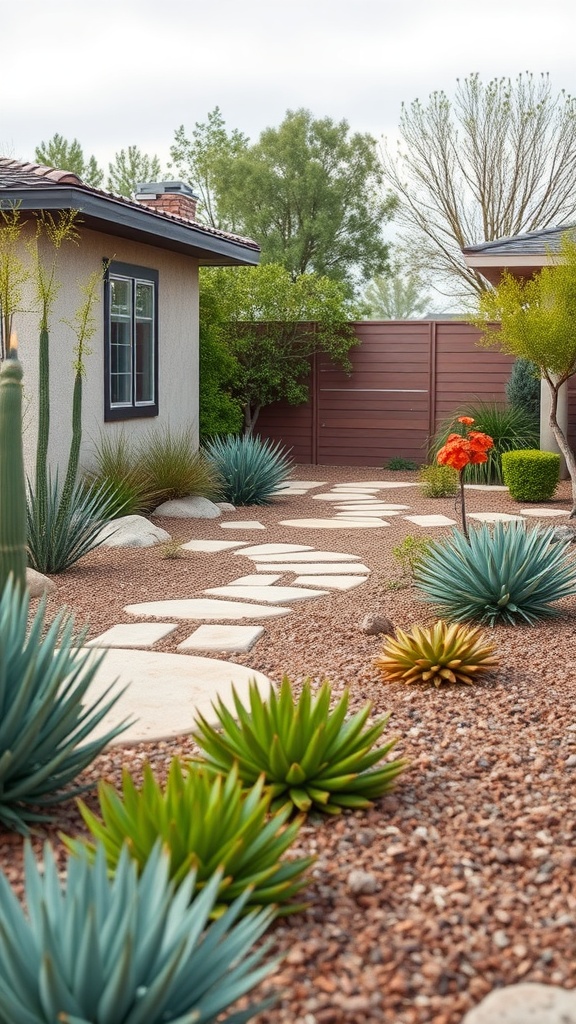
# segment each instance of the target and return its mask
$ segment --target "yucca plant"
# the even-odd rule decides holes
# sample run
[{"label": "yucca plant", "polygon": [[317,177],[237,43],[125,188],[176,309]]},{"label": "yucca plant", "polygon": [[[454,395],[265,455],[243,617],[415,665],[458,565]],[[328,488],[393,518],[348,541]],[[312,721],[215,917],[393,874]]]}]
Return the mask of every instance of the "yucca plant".
[{"label": "yucca plant", "polygon": [[494,645],[487,643],[479,628],[472,628],[456,623],[449,625],[440,619],[434,626],[422,628],[415,625],[409,633],[397,628],[395,638],[388,637],[380,655],[374,662],[387,681],[407,683],[432,683],[438,688],[443,682],[472,684],[478,677],[498,665],[498,658],[494,656]]},{"label": "yucca plant", "polygon": [[[474,420],[474,429],[490,436],[495,446],[487,452],[487,462],[468,465],[465,470],[465,482],[481,484],[503,484],[501,458],[503,452],[513,450],[539,447],[539,426],[532,416],[523,409],[515,406],[502,406],[497,403],[477,401],[474,405],[468,404],[462,412]],[[434,462],[439,451],[445,444],[449,433],[453,430],[454,418],[461,414],[457,412],[440,426],[430,445],[430,461]]]},{"label": "yucca plant", "polygon": [[284,676],[278,696],[273,690],[266,701],[262,698],[254,681],[249,685],[249,711],[233,691],[237,719],[220,700],[213,706],[221,728],[212,727],[199,713],[197,717],[198,730],[193,734],[208,763],[221,772],[228,772],[237,762],[240,779],[250,786],[263,774],[275,807],[289,801],[298,811],[307,812],[313,808],[331,814],[338,814],[345,808],[367,808],[390,788],[395,778],[407,765],[403,760],[389,761],[377,768],[372,767],[388,754],[398,740],[393,739],[379,748],[373,748],[388,723],[389,715],[381,717],[364,731],[371,709],[370,703],[348,719],[349,690],[345,692],[331,711],[331,686],[325,681],[314,696],[310,680],[305,680],[299,700],[294,697],[290,680]]},{"label": "yucca plant", "polygon": [[68,501],[63,506],[57,473],[53,481],[49,472],[47,500],[39,500],[29,484],[27,508],[28,560],[31,567],[41,573],[57,574],[66,570],[87,553],[100,545],[103,540],[98,537],[103,527],[116,514],[118,505],[117,497],[108,485],[94,485],[88,488],[80,480],[73,488]]},{"label": "yucca plant", "polygon": [[557,614],[551,603],[576,593],[576,562],[568,557],[566,543],[556,540],[551,529],[527,529],[522,522],[498,522],[491,526],[485,524],[469,531],[469,540],[456,529],[447,540],[437,541],[434,546],[415,568],[414,582],[428,601],[436,606],[443,617],[457,621],[475,620],[492,625],[499,621],[513,625],[520,623],[532,624],[539,619]]},{"label": "yucca plant", "polygon": [[[142,788],[138,789],[128,771],[123,770],[122,795],[111,785],[101,781],[98,788],[101,818],[92,813],[83,802],[79,802],[82,816],[92,835],[105,846],[108,866],[115,869],[125,843],[142,871],[159,837],[170,856],[170,875],[178,886],[193,869],[198,889],[203,886],[220,865],[224,874],[213,913],[219,914],[248,887],[252,889],[246,905],[247,909],[275,903],[283,914],[304,909],[292,899],[307,884],[303,875],[313,862],[313,857],[281,860],[299,833],[301,819],[286,824],[291,811],[290,804],[268,818],[271,796],[263,791],[263,776],[248,790],[243,789],[235,764],[226,778],[193,761],[184,768],[176,757],[171,763],[165,789],[155,778],[149,764],[145,765]],[[95,844],[63,836],[66,846],[76,854],[86,847],[94,856]]]},{"label": "yucca plant", "polygon": [[0,879],[0,1024],[203,1024],[247,1022],[271,1000],[224,1015],[229,1006],[259,983],[274,967],[274,963],[262,963],[270,946],[262,943],[255,951],[250,950],[270,923],[273,912],[266,910],[238,920],[250,893],[242,894],[213,925],[208,923],[223,875],[216,873],[199,893],[192,872],[176,893],[169,879],[168,859],[157,843],[140,878],[126,848],[122,851],[115,876],[109,879],[104,848],[99,844],[93,864],[86,855],[69,860],[64,884],[53,853],[46,843],[42,871],[27,843],[25,854],[27,915],[3,874]]},{"label": "yucca plant", "polygon": [[205,448],[207,458],[214,466],[222,481],[221,498],[236,505],[262,505],[269,504],[279,486],[287,480],[292,470],[293,464],[286,450],[280,443],[251,436],[230,436],[223,438],[217,437],[207,442]]},{"label": "yucca plant", "polygon": [[128,724],[124,722],[97,739],[88,740],[90,734],[112,707],[121,694],[110,696],[111,687],[103,697],[91,703],[86,702],[89,686],[105,654],[78,648],[83,636],[74,636],[74,620],[61,610],[45,633],[45,601],[41,602],[28,630],[29,598],[27,592],[22,595],[9,580],[0,600],[0,823],[7,828],[27,832],[27,822],[48,820],[37,808],[68,799],[86,787],[66,788]]}]

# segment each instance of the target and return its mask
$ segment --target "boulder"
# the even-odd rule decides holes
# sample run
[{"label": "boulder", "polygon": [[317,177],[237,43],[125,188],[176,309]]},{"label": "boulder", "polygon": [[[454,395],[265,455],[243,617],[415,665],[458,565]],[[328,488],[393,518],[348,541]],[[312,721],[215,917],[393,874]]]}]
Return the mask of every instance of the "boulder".
[{"label": "boulder", "polygon": [[387,634],[395,637],[395,628],[390,619],[379,613],[372,612],[365,615],[361,625],[361,629],[365,634],[370,635]]},{"label": "boulder", "polygon": [[48,594],[56,591],[56,584],[47,577],[31,568],[29,566],[26,570],[26,582],[30,597],[41,597],[44,593]]},{"label": "boulder", "polygon": [[223,512],[236,512],[236,508],[232,503],[221,501],[223,502],[216,502],[217,507]]},{"label": "boulder", "polygon": [[145,517],[137,515],[131,515],[116,519],[107,524],[99,533],[97,537],[97,542],[109,547],[149,547],[171,540],[171,535],[166,531],[154,525]]},{"label": "boulder", "polygon": [[165,502],[158,506],[152,514],[155,516],[175,518],[206,519],[218,518],[221,514],[221,510],[219,506],[206,498],[198,496],[190,496],[185,498],[175,499]]},{"label": "boulder", "polygon": [[567,990],[554,986],[535,983],[521,983],[491,991],[479,1005],[467,1013],[461,1024],[576,1024],[576,992]]}]

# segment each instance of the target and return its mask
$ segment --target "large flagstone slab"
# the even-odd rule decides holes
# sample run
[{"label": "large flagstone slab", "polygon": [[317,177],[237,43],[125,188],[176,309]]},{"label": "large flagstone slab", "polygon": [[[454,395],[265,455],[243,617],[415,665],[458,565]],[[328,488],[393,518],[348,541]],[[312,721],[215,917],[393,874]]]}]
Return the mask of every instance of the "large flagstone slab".
[{"label": "large flagstone slab", "polygon": [[435,527],[455,525],[456,521],[440,514],[433,514],[429,515],[409,515],[402,517],[423,528],[430,527]]},{"label": "large flagstone slab", "polygon": [[266,562],[271,564],[277,562],[338,562],[352,562],[361,560],[359,555],[329,551],[320,551],[309,547],[308,549],[282,552],[257,553],[249,555],[247,550],[238,554],[246,554],[253,562],[257,563]]},{"label": "large flagstone slab", "polygon": [[487,523],[515,521],[523,521],[523,516],[497,512],[481,512],[475,513],[467,513],[467,518]]},{"label": "large flagstone slab", "polygon": [[86,642],[85,646],[89,647],[118,648],[149,648],[161,639],[176,629],[178,625],[171,623],[147,622],[140,623],[124,623],[115,625],[100,635]]},{"label": "large flagstone slab", "polygon": [[178,645],[178,650],[192,650],[217,651],[230,653],[234,652],[239,653],[249,651],[254,645],[257,640],[266,630],[261,626],[223,625],[215,624],[203,624],[196,629],[194,633]]},{"label": "large flagstone slab", "polygon": [[341,501],[344,495],[347,499],[347,500],[359,502],[359,501],[374,502],[374,495],[366,492],[328,492],[319,494],[312,495],[312,500],[335,502]]},{"label": "large flagstone slab", "polygon": [[300,576],[293,582],[296,584],[304,584],[308,586],[316,586],[328,589],[332,589],[344,591],[349,590],[357,586],[366,581],[366,576],[324,576]]},{"label": "large flagstone slab", "polygon": [[278,569],[285,573],[287,572],[298,573],[302,575],[335,574],[350,574],[369,573],[370,569],[363,564],[358,562],[342,563],[317,562],[311,563],[298,563],[287,562],[268,565],[266,563],[257,565],[258,572],[265,572],[271,569]]},{"label": "large flagstone slab", "polygon": [[522,516],[528,516],[548,518],[566,516],[570,516],[570,510],[565,510],[545,508],[537,508],[531,507],[521,509],[520,512]]},{"label": "large flagstone slab", "polygon": [[256,530],[265,529],[264,525],[258,521],[239,521],[235,520],[229,522],[219,523],[221,529],[237,529]]},{"label": "large flagstone slab", "polygon": [[291,479],[285,483],[281,484],[275,489],[275,493],[279,493],[284,490],[294,487],[304,489],[302,490],[307,490],[326,485],[326,481],[313,481],[305,480]]},{"label": "large flagstone slab", "polygon": [[357,504],[351,503],[344,503],[335,505],[335,509],[348,512],[353,511],[357,512],[372,511],[376,510],[386,512],[408,510],[411,506],[400,504],[392,504],[384,502],[379,502],[375,503],[361,503]]},{"label": "large flagstone slab", "polygon": [[250,557],[254,555],[282,555],[287,552],[309,552],[314,550],[311,545],[302,545],[286,543],[265,543],[257,545],[251,545],[244,548],[242,554]]},{"label": "large flagstone slab", "polygon": [[391,517],[401,514],[395,510],[387,510],[383,511],[379,510],[366,510],[365,512],[353,511],[341,511],[335,512],[335,517],[341,519],[352,519],[356,520],[361,519],[378,519],[384,516]]},{"label": "large flagstone slab", "polygon": [[299,528],[318,529],[334,529],[373,528],[388,527],[390,524],[381,519],[351,519],[343,520],[334,518],[332,519],[300,519],[279,521],[281,525]]},{"label": "large flagstone slab", "polygon": [[271,608],[265,605],[247,604],[240,600],[226,601],[204,598],[187,599],[145,602],[127,606],[123,609],[129,614],[137,616],[155,618],[204,619],[230,621],[235,620],[280,617],[291,613],[291,608]]},{"label": "large flagstone slab", "polygon": [[276,583],[282,578],[283,572],[277,572],[272,574],[250,574],[242,576],[229,582],[228,586],[270,586]]},{"label": "large flagstone slab", "polygon": [[271,604],[279,604],[287,602],[293,602],[311,599],[322,595],[323,591],[314,591],[299,587],[285,586],[243,586],[230,585],[226,586],[206,589],[204,593],[225,597],[241,597],[246,600],[262,601]]},{"label": "large flagstone slab", "polygon": [[246,541],[207,540],[196,539],[195,539],[181,545],[184,550],[186,550],[208,553],[215,552],[220,552],[228,549],[232,549],[246,545]]},{"label": "large flagstone slab", "polygon": [[263,698],[269,696],[272,686],[270,680],[260,672],[226,661],[190,655],[131,650],[110,649],[106,653],[89,687],[88,694],[91,701],[96,700],[117,681],[114,693],[128,686],[113,707],[91,733],[92,740],[101,736],[127,718],[134,720],[129,728],[114,740],[111,745],[124,746],[136,743],[162,740],[192,732],[198,711],[213,724],[218,724],[211,703],[219,697],[233,713],[232,684],[243,703],[248,704],[249,681],[254,679]]}]

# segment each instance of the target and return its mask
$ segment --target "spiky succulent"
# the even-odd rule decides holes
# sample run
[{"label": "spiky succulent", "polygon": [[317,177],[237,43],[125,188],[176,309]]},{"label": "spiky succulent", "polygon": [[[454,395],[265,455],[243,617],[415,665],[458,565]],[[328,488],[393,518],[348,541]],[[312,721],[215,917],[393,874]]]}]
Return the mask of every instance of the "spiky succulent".
[{"label": "spiky succulent", "polygon": [[80,790],[66,788],[94,759],[110,741],[127,727],[127,722],[90,741],[89,736],[115,703],[121,693],[110,696],[111,687],[103,697],[91,703],[87,700],[90,684],[105,654],[78,648],[80,639],[74,635],[74,620],[63,611],[58,614],[44,635],[45,605],[42,601],[28,628],[29,597],[27,592],[21,595],[9,580],[0,600],[0,823],[9,829],[27,832],[27,822],[46,819],[36,808],[67,799]]},{"label": "spiky succulent", "polygon": [[474,620],[492,625],[500,621],[513,625],[524,622],[531,624],[541,618],[557,614],[551,603],[576,593],[576,561],[566,558],[566,543],[555,540],[551,529],[531,529],[519,522],[498,522],[490,526],[485,524],[470,531],[469,540],[456,529],[447,540],[438,541],[415,568],[414,583],[423,593],[426,600],[436,605],[443,617],[458,621]]},{"label": "spiky succulent", "polygon": [[403,760],[389,761],[379,767],[373,767],[393,748],[397,738],[378,748],[373,748],[386,726],[390,715],[384,715],[363,731],[371,711],[370,702],[348,719],[349,690],[330,711],[331,687],[326,681],[313,696],[311,681],[306,679],[298,701],[294,697],[290,680],[285,675],[278,696],[273,690],[266,701],[262,698],[254,681],[250,683],[248,711],[234,690],[234,700],[237,718],[219,701],[214,707],[221,729],[213,727],[198,713],[197,718],[198,730],[193,734],[208,763],[218,771],[228,772],[236,762],[240,778],[245,784],[252,784],[263,773],[275,805],[290,801],[299,811],[307,812],[313,808],[332,814],[340,813],[343,808],[365,808],[389,789],[395,778],[407,765]]},{"label": "spiky succulent", "polygon": [[188,875],[176,893],[170,880],[168,859],[157,843],[140,877],[127,849],[123,849],[114,878],[109,879],[104,848],[99,843],[93,864],[86,855],[68,860],[65,885],[49,845],[45,847],[43,872],[35,861],[29,844],[25,850],[27,915],[4,876],[0,874],[0,1024],[212,1024],[216,1021],[237,1024],[251,1020],[262,1004],[224,1016],[219,1015],[264,978],[275,965],[262,963],[269,947],[264,943],[255,952],[250,949],[269,925],[274,912],[267,910],[253,913],[238,921],[250,893],[242,894],[215,923],[208,924],[221,881],[221,872],[215,874],[200,892],[196,892],[194,874]]},{"label": "spiky succulent", "polygon": [[[306,884],[304,873],[315,858],[281,859],[298,835],[301,819],[286,824],[291,810],[290,804],[268,818],[271,795],[263,792],[264,780],[261,776],[249,790],[242,788],[235,765],[226,778],[197,763],[191,763],[184,769],[176,757],[171,763],[165,789],[155,778],[149,763],[144,768],[142,788],[138,789],[128,771],[123,771],[122,794],[109,784],[101,782],[98,788],[101,818],[93,814],[83,802],[79,801],[81,813],[93,836],[104,844],[109,868],[116,868],[124,842],[142,871],[159,837],[170,855],[170,875],[178,886],[191,871],[195,871],[197,888],[203,886],[220,865],[224,872],[214,912],[218,914],[250,885],[251,894],[247,902],[248,909],[274,903],[282,914],[301,910],[304,905],[293,902],[293,898]],[[64,843],[77,854],[87,847],[93,857],[95,845],[63,836]]]},{"label": "spiky succulent", "polygon": [[206,443],[205,452],[208,460],[214,467],[222,482],[222,498],[236,505],[262,505],[269,504],[277,488],[289,477],[293,464],[285,448],[278,442],[247,435],[239,436],[229,435],[224,438],[217,437]]},{"label": "spiky succulent", "polygon": [[405,683],[431,682],[438,688],[443,682],[454,683],[461,682],[471,684],[482,674],[498,665],[498,658],[493,656],[494,646],[486,642],[479,628],[472,628],[456,623],[449,625],[440,619],[433,627],[422,628],[415,625],[409,633],[396,628],[396,638],[387,638],[382,651],[375,663],[387,680]]}]

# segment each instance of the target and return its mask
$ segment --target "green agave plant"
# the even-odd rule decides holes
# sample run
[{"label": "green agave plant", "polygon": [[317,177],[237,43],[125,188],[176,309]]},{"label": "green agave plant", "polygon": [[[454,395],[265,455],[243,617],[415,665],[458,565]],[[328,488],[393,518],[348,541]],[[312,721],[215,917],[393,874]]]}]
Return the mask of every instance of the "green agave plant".
[{"label": "green agave plant", "polygon": [[[116,868],[124,842],[142,870],[160,837],[170,857],[170,875],[178,885],[194,870],[198,889],[205,884],[220,865],[224,872],[214,913],[219,914],[250,885],[251,892],[246,905],[249,909],[274,903],[283,914],[303,909],[303,904],[289,902],[307,884],[303,874],[314,861],[313,857],[282,861],[283,856],[297,836],[302,820],[286,823],[291,811],[289,804],[267,820],[271,797],[263,791],[264,781],[262,777],[247,791],[241,786],[235,765],[226,778],[199,764],[192,763],[184,770],[176,757],[171,763],[165,790],[155,779],[150,765],[145,765],[142,789],[137,789],[129,773],[124,770],[121,796],[110,784],[100,783],[98,791],[102,818],[98,818],[80,801],[81,813],[93,836],[104,845],[109,867]],[[87,846],[84,842],[64,836],[63,841],[72,852],[79,853]],[[94,855],[96,846],[88,843],[89,854]]]},{"label": "green agave plant", "polygon": [[61,883],[55,858],[49,846],[45,846],[43,872],[36,863],[29,844],[25,851],[27,916],[4,876],[0,874],[0,1024],[202,1024],[247,1022],[270,1001],[224,1016],[219,1015],[272,971],[274,964],[261,964],[270,946],[264,944],[252,953],[251,948],[269,925],[273,911],[255,912],[238,921],[250,893],[242,894],[213,925],[208,923],[222,878],[217,872],[200,893],[196,892],[193,872],[185,879],[177,893],[169,879],[168,859],[157,843],[140,877],[127,849],[122,852],[114,878],[109,879],[104,848],[99,844],[93,864],[87,856],[69,859],[65,886]]},{"label": "green agave plant", "polygon": [[228,772],[236,762],[240,778],[246,784],[252,784],[263,773],[275,807],[287,801],[300,811],[307,812],[313,808],[337,815],[344,808],[365,808],[389,789],[395,778],[407,765],[404,760],[390,761],[378,768],[372,767],[389,752],[398,740],[393,739],[381,747],[372,749],[387,725],[389,715],[385,715],[363,731],[371,710],[370,703],[347,720],[349,693],[347,689],[331,712],[331,686],[325,681],[313,697],[310,679],[305,681],[299,699],[295,701],[290,680],[284,676],[278,697],[273,690],[267,701],[262,698],[254,681],[250,685],[248,711],[234,692],[237,720],[221,701],[214,705],[221,729],[214,728],[201,715],[197,716],[198,730],[193,734],[208,763],[221,772]]},{"label": "green agave plant", "polygon": [[209,462],[213,464],[222,481],[222,499],[237,505],[268,505],[279,485],[286,481],[292,470],[293,464],[282,444],[250,436],[229,436],[223,438],[217,437],[206,443],[205,452]]},{"label": "green agave plant", "polygon": [[81,789],[65,789],[94,759],[110,741],[128,726],[124,722],[97,739],[83,743],[121,695],[108,696],[110,690],[100,699],[89,705],[86,701],[88,688],[104,655],[77,648],[82,638],[74,637],[74,620],[61,611],[44,635],[45,602],[41,602],[28,630],[29,597],[27,591],[22,596],[9,579],[0,600],[0,825],[26,833],[27,822],[47,820],[36,808],[65,800]]},{"label": "green agave plant", "polygon": [[576,563],[566,557],[566,544],[555,540],[551,529],[527,529],[522,522],[498,522],[491,526],[485,525],[470,531],[469,541],[456,529],[446,541],[438,541],[415,567],[414,581],[427,600],[437,606],[443,617],[458,621],[473,620],[492,625],[500,621],[508,624],[533,623],[541,618],[557,614],[551,603],[576,593]]}]

